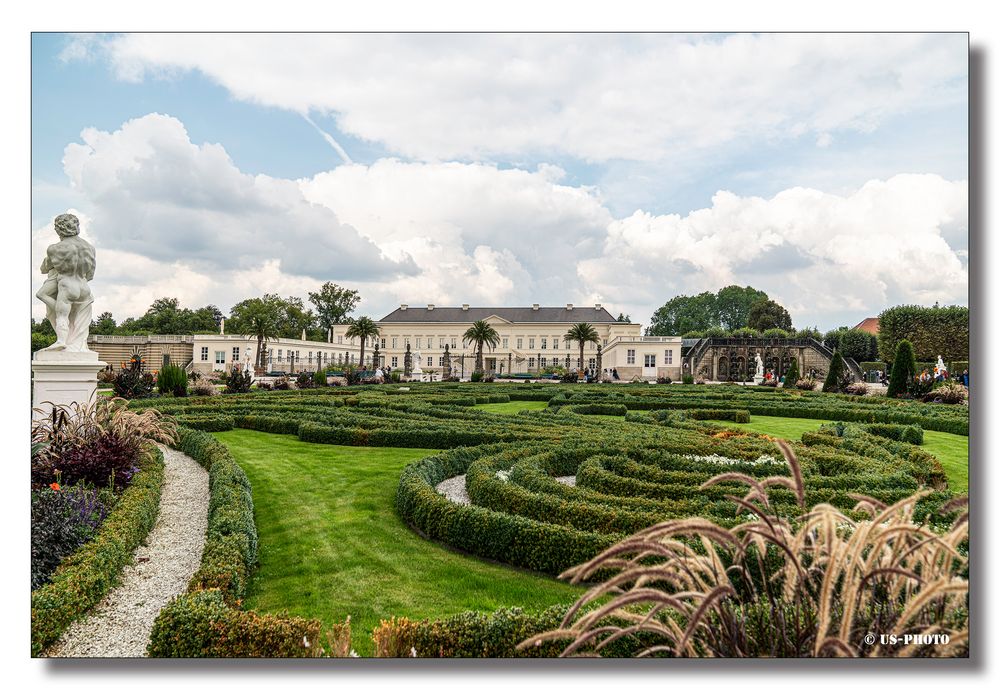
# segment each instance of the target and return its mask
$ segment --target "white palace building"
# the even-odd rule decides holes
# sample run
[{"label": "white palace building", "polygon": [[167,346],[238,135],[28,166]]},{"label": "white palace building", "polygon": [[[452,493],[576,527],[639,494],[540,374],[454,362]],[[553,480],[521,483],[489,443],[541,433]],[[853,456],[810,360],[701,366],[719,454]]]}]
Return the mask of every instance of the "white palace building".
[{"label": "white palace building", "polygon": [[[484,320],[494,328],[501,339],[497,347],[484,349],[484,370],[495,375],[538,373],[552,367],[579,368],[579,344],[566,340],[567,331],[575,324],[586,322],[595,327],[600,342],[585,345],[583,368],[597,368],[599,355],[601,369],[617,369],[620,380],[670,378],[677,380],[681,375],[681,337],[642,337],[640,324],[618,322],[602,305],[584,306],[545,307],[535,304],[525,307],[438,307],[430,304],[420,308],[403,304],[377,322],[381,334],[366,345],[364,366],[371,367],[377,345],[379,365],[402,370],[407,349],[423,371],[442,375],[447,350],[453,375],[468,379],[474,369],[475,345],[463,340],[463,334],[476,320]],[[101,360],[113,364],[126,361],[135,353],[155,369],[167,363],[180,364],[201,374],[256,362],[256,337],[224,333],[224,322],[219,334],[197,335],[90,336],[88,346],[99,353]],[[267,341],[267,371],[300,372],[360,363],[360,342],[345,335],[349,325],[331,327],[325,342],[302,339],[274,339]]]}]

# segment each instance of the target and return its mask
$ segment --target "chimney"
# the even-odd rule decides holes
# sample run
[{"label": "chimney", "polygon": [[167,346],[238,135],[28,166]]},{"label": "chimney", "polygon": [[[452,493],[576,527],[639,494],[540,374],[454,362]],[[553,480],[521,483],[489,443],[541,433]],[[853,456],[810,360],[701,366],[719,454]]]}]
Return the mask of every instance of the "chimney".
[{"label": "chimney", "polygon": [[596,311],[600,311],[602,307],[603,306],[599,303],[596,303],[595,305],[595,309]]},{"label": "chimney", "polygon": [[532,310],[534,311],[538,311],[539,309],[539,304],[535,303],[536,304],[532,304]]},{"label": "chimney", "polygon": [[408,306],[407,304],[400,304],[400,310],[403,311],[407,310]]},{"label": "chimney", "polygon": [[467,304],[463,304],[462,306],[462,310],[464,311],[468,311],[469,309],[469,305]]},{"label": "chimney", "polygon": [[433,304],[428,304],[427,306],[427,310],[430,311],[434,310],[435,305]]},{"label": "chimney", "polygon": [[225,317],[222,317],[220,323],[220,335],[224,335],[225,333]]},{"label": "chimney", "polygon": [[566,306],[566,310],[573,310],[573,304],[569,303],[567,303]]}]

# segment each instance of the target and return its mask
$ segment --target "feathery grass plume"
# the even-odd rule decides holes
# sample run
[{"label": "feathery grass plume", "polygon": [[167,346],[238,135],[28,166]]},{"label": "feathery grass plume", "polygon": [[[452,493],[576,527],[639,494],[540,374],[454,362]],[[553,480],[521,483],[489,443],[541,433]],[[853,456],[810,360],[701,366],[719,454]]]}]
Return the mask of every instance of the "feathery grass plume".
[{"label": "feathery grass plume", "polygon": [[727,530],[701,518],[667,521],[642,530],[560,576],[578,584],[600,572],[612,574],[594,585],[569,608],[560,627],[532,636],[519,644],[520,650],[554,641],[564,645],[562,656],[594,656],[625,635],[656,640],[643,648],[639,656],[759,657],[842,656],[857,657],[968,656],[968,583],[967,578],[968,500],[965,496],[945,504],[941,512],[955,516],[949,528],[937,531],[913,519],[914,505],[930,491],[920,491],[890,506],[867,496],[857,496],[853,515],[868,514],[871,519],[855,520],[829,504],[819,504],[793,520],[777,514],[767,500],[768,487],[779,486],[793,490],[802,509],[806,504],[801,468],[791,444],[777,441],[792,476],[760,480],[737,473],[724,473],[704,483],[703,487],[734,480],[750,486],[746,497],[728,497],[752,518]]}]

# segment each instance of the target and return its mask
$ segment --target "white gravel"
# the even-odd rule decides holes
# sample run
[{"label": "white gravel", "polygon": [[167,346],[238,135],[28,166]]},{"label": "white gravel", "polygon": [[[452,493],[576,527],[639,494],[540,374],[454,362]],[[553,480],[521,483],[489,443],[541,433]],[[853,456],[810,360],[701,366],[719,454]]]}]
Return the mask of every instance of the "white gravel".
[{"label": "white gravel", "polygon": [[[463,505],[470,505],[471,501],[467,493],[465,480],[466,475],[462,474],[445,480],[439,483],[435,488],[438,493],[443,495],[449,500],[455,503]],[[574,474],[569,476],[555,477],[555,481],[571,487],[576,485],[576,478]]]},{"label": "white gravel", "polygon": [[56,643],[45,651],[48,657],[145,657],[153,623],[160,610],[173,597],[184,592],[190,579],[199,566],[205,542],[209,496],[208,473],[191,458],[175,450],[161,446],[165,462],[165,473],[158,518],[145,543],[137,548],[132,564],[123,569],[119,585],[106,595],[89,614],[73,623]]},{"label": "white gravel", "polygon": [[467,475],[463,474],[445,480],[441,482],[435,487],[437,492],[443,495],[449,500],[455,503],[465,505],[472,504],[467,492],[465,480]]}]

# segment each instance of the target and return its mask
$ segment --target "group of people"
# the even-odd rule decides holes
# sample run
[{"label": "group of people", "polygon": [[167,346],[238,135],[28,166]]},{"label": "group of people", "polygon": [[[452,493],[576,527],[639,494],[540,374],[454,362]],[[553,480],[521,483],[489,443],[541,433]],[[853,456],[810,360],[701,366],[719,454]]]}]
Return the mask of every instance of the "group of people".
[{"label": "group of people", "polygon": [[584,383],[589,383],[593,381],[603,382],[604,381],[618,381],[620,378],[616,368],[609,369],[604,368],[599,380],[597,377],[597,373],[596,368],[592,367],[588,368],[584,369],[581,379]]}]

